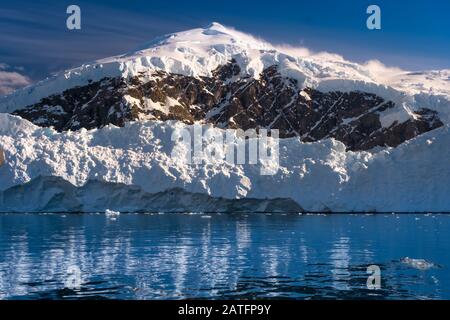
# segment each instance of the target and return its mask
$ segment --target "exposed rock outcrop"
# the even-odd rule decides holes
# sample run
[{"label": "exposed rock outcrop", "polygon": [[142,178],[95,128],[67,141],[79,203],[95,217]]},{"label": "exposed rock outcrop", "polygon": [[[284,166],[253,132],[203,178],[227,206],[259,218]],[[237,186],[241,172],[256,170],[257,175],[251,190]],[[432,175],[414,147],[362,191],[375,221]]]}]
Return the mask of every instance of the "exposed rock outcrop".
[{"label": "exposed rock outcrop", "polygon": [[[359,91],[345,92],[323,92],[310,88],[298,89],[297,80],[281,76],[276,64],[264,70],[258,79],[247,76],[242,77],[240,68],[235,61],[216,69],[211,77],[192,77],[157,71],[149,74],[145,73],[129,79],[119,78],[106,78],[81,87],[76,87],[43,99],[38,103],[19,110],[14,113],[40,126],[51,126],[60,131],[97,128],[110,124],[122,126],[128,121],[141,120],[179,120],[189,124],[200,120],[224,128],[261,129],[259,128],[279,129],[281,137],[299,136],[302,141],[310,142],[332,137],[344,143],[349,150],[368,150],[378,146],[387,146],[394,147],[421,134],[442,126],[437,112],[424,108],[416,111],[408,110],[374,94]],[[389,121],[382,121],[387,117]]]}]

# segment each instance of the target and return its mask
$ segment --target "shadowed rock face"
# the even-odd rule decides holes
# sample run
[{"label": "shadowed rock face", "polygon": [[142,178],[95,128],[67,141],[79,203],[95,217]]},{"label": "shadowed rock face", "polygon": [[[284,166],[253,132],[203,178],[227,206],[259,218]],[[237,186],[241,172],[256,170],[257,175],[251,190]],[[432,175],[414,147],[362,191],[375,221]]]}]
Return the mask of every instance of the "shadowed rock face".
[{"label": "shadowed rock face", "polygon": [[4,164],[5,160],[4,152],[2,148],[0,148],[0,167]]},{"label": "shadowed rock face", "polygon": [[263,128],[280,130],[280,137],[300,137],[302,141],[311,142],[332,137],[344,143],[349,150],[367,150],[377,146],[388,146],[395,147],[405,141],[443,125],[436,112],[425,108],[409,114],[402,122],[394,121],[383,127],[380,118],[380,114],[401,111],[400,107],[373,94],[358,91],[348,92],[322,92],[309,88],[299,90],[296,80],[280,76],[275,65],[264,70],[259,79],[240,76],[241,70],[234,60],[212,72],[212,77],[197,78],[158,71],[148,74],[142,74],[131,79],[115,78],[106,78],[88,85],[67,90],[61,94],[48,97],[14,113],[40,126],[52,126],[59,131],[97,128],[110,124],[122,126],[128,121],[139,120],[179,120],[191,125],[195,121],[203,121],[224,128],[259,129]]}]

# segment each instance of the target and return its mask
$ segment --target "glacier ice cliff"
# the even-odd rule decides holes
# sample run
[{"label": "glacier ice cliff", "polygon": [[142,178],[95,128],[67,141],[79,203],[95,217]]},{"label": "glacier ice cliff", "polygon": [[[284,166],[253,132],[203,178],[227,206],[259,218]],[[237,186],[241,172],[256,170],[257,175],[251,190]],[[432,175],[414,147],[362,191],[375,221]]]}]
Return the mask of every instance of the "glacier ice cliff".
[{"label": "glacier ice cliff", "polygon": [[[0,113],[0,146],[5,152],[5,163],[0,168],[1,209],[10,208],[15,211],[56,210],[70,207],[74,211],[103,209],[100,199],[113,190],[117,196],[115,200],[105,200],[103,204],[115,209],[143,211],[151,202],[126,203],[131,199],[162,197],[160,203],[168,200],[159,193],[175,191],[192,200],[189,210],[194,210],[195,198],[204,195],[208,196],[203,206],[198,202],[198,209],[208,210],[208,203],[225,199],[248,199],[252,205],[242,206],[250,211],[258,211],[251,199],[277,199],[288,204],[286,211],[294,210],[348,212],[450,212],[450,147],[450,137],[448,125],[412,139],[395,148],[382,149],[377,152],[347,152],[344,144],[333,139],[303,144],[298,137],[280,139],[280,168],[274,176],[260,176],[260,164],[236,165],[225,160],[212,162],[206,156],[201,164],[188,164],[170,155],[177,144],[171,140],[172,132],[181,128],[192,130],[192,126],[176,121],[153,121],[131,122],[120,128],[111,125],[100,129],[58,132],[50,128],[41,128],[19,117]],[[233,203],[218,204],[215,208],[236,208]],[[53,184],[49,184],[43,177],[57,177]],[[78,199],[85,199],[86,206],[79,205]],[[156,201],[155,208],[163,210]],[[60,191],[67,187],[67,195]],[[178,203],[174,203],[172,209],[177,209]],[[275,205],[275,211],[284,206]],[[272,205],[266,202],[269,212]],[[117,206],[110,205],[117,200]]]}]

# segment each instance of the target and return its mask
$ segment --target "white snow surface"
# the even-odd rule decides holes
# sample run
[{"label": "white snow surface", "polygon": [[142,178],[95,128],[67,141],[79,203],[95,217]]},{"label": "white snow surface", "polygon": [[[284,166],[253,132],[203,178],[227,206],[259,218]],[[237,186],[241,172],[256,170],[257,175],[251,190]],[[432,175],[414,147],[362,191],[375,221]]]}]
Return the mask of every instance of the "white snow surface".
[{"label": "white snow surface", "polygon": [[[437,212],[450,211],[450,133],[448,125],[417,137],[393,149],[387,148],[376,153],[364,152],[345,152],[345,145],[338,141],[331,139],[313,143],[302,143],[298,138],[280,139],[280,168],[275,176],[260,176],[260,165],[235,165],[226,161],[212,162],[205,157],[202,164],[190,165],[171,155],[176,144],[171,139],[173,131],[193,127],[179,122],[142,121],[129,123],[123,128],[110,126],[99,129],[59,133],[49,128],[41,128],[21,118],[7,114],[0,114],[0,146],[5,152],[5,162],[0,168],[0,190],[25,183],[40,176],[58,176],[77,186],[82,186],[90,179],[139,186],[145,191],[153,193],[179,187],[189,192],[197,192],[231,199],[248,197],[261,199],[270,198],[291,198],[306,210],[317,211],[328,209],[335,211],[384,211],[433,211]],[[40,190],[41,194],[51,194],[54,190]]]},{"label": "white snow surface", "polygon": [[87,84],[89,80],[97,81],[105,77],[130,77],[143,73],[151,77],[153,71],[158,70],[195,77],[212,75],[212,71],[234,58],[240,66],[243,74],[257,78],[264,69],[275,64],[279,66],[280,74],[299,80],[299,88],[312,87],[324,91],[336,90],[345,91],[359,90],[373,93],[399,104],[406,103],[413,109],[417,106],[431,108],[444,114],[443,118],[450,123],[450,70],[419,72],[413,73],[396,69],[387,72],[376,63],[360,64],[348,61],[337,55],[325,53],[312,53],[307,50],[274,45],[218,23],[213,23],[205,28],[199,28],[167,35],[156,39],[129,53],[100,60],[63,72],[28,87],[19,90],[0,99],[0,112],[10,112],[38,102],[43,98],[63,91],[72,87]]}]

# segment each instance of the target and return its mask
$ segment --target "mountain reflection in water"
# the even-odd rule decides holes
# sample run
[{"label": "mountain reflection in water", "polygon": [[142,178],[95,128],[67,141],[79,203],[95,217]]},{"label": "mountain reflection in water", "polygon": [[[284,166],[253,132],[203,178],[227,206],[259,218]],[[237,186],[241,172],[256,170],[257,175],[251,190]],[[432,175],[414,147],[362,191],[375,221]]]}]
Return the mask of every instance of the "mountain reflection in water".
[{"label": "mountain reflection in water", "polygon": [[[278,298],[299,299],[450,299],[450,275],[447,269],[450,264],[450,216],[444,215],[266,215],[262,214],[248,215],[212,215],[207,219],[191,214],[123,214],[112,220],[103,214],[58,215],[30,214],[0,215],[0,299],[174,299],[191,298],[234,299]],[[381,290],[368,290],[366,284],[368,275],[365,271],[369,265],[378,265],[381,269]],[[415,258],[430,262],[430,268],[415,268],[415,264],[404,261],[419,261],[423,265],[422,260],[407,260]]]}]

